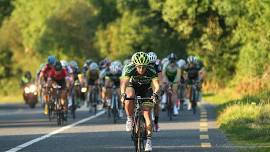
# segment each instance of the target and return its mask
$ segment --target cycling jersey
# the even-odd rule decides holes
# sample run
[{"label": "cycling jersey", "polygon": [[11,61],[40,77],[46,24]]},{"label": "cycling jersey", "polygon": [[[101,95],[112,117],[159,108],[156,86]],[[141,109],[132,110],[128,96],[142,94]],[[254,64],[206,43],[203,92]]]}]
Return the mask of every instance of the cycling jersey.
[{"label": "cycling jersey", "polygon": [[157,62],[149,64],[154,67],[157,73],[163,72],[162,71],[161,63],[160,65],[159,62]]},{"label": "cycling jersey", "polygon": [[120,87],[120,78],[122,73],[120,72],[122,71],[117,72],[119,73],[113,74],[111,72],[106,74],[105,79],[110,80],[111,80],[116,87]]},{"label": "cycling jersey", "polygon": [[189,80],[193,80],[198,79],[199,75],[199,71],[203,68],[203,64],[193,64],[195,65],[191,67],[189,66],[185,68],[187,69],[183,69],[187,72],[187,74]]},{"label": "cycling jersey", "polygon": [[50,71],[54,69],[51,65],[47,64],[42,68],[42,69],[40,73],[40,75],[43,75],[45,81],[47,81],[47,79],[49,76]]},{"label": "cycling jersey", "polygon": [[57,73],[58,72],[54,69],[50,71],[49,76],[51,78],[55,81],[60,81],[66,78],[67,74],[67,73],[66,69],[63,69]]},{"label": "cycling jersey", "polygon": [[168,81],[172,83],[179,82],[180,80],[181,74],[181,70],[176,66],[172,66],[171,64],[167,64],[166,67],[165,65],[162,72],[165,79],[168,79],[165,81]]},{"label": "cycling jersey", "polygon": [[89,68],[86,74],[86,78],[87,78],[88,85],[95,85],[95,83],[99,78],[99,70],[91,70]]},{"label": "cycling jersey", "polygon": [[134,64],[131,63],[131,64],[126,65],[123,70],[122,75],[123,79],[125,77],[130,78],[130,82],[132,85],[139,86],[137,87],[143,86],[147,88],[149,88],[153,79],[158,79],[158,75],[157,75],[156,71],[153,66],[148,66],[146,67],[146,71],[144,75],[139,75]]},{"label": "cycling jersey", "polygon": [[66,69],[62,69],[62,70],[58,72],[54,69],[50,71],[49,76],[49,77],[59,85],[63,88],[60,89],[62,89],[66,88],[66,83],[65,79],[66,80],[65,78],[67,77],[67,73]]}]

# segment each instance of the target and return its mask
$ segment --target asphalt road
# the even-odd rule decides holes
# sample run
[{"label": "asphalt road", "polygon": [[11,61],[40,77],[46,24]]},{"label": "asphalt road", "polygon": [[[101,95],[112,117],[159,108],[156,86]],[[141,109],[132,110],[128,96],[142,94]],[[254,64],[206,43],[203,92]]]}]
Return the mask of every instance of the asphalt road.
[{"label": "asphalt road", "polygon": [[[125,132],[125,119],[120,120],[117,124],[113,124],[111,119],[109,119],[104,111],[100,110],[97,115],[88,112],[86,108],[82,107],[77,113],[77,117],[74,121],[70,118],[64,126],[58,127],[55,121],[49,122],[47,117],[43,115],[41,107],[33,109],[28,108],[26,105],[0,105],[0,151],[5,151],[14,152],[18,151],[33,152],[57,152],[61,151],[66,152],[123,152],[135,151],[131,140],[130,133]],[[204,103],[200,105],[198,113],[194,116],[191,111],[184,110],[179,116],[175,117],[170,122],[165,112],[161,112],[160,124],[161,130],[160,132],[154,133],[152,141],[153,147],[153,151],[158,152],[168,152],[172,151],[177,152],[231,152],[237,150],[229,144],[225,137],[217,128],[215,121],[215,108],[212,106]]]}]

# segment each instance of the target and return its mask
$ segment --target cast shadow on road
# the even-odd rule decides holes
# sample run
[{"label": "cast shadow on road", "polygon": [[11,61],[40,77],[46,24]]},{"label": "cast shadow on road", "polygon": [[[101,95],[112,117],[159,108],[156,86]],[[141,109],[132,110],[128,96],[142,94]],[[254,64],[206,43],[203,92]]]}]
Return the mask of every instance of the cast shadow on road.
[{"label": "cast shadow on road", "polygon": [[[122,131],[111,131],[91,132],[91,130],[86,130],[89,128],[85,128],[79,132],[77,132],[79,130],[73,130],[74,132],[67,132],[54,135],[46,139],[25,148],[23,151],[33,151],[37,152],[42,151],[58,152],[59,151],[72,152],[76,151],[85,152],[83,151],[92,152],[130,152],[134,151],[134,147],[129,133]],[[180,151],[187,152],[212,152],[216,151],[221,152],[229,152],[233,151],[232,147],[228,146],[223,142],[219,142],[218,139],[213,139],[215,143],[212,148],[201,148],[201,142],[199,136],[199,130],[197,129],[171,130],[167,129],[157,133],[154,133],[152,141],[153,143],[153,151],[158,152],[176,152]],[[39,135],[31,135],[9,136],[0,136],[0,145],[1,143],[0,151],[4,151],[17,146],[35,138],[42,136],[41,134]]]}]

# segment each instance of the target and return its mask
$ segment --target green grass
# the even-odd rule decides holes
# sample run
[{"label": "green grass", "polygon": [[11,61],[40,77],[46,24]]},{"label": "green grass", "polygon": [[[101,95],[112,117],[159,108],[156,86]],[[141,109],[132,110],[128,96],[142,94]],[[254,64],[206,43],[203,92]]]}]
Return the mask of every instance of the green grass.
[{"label": "green grass", "polygon": [[259,144],[260,145],[265,145],[270,146],[270,91],[266,91],[256,95],[252,95],[241,97],[243,98],[231,99],[234,97],[229,96],[229,92],[228,90],[221,93],[212,95],[208,93],[204,98],[205,100],[218,105],[217,111],[218,115],[218,119],[217,121],[219,126],[222,130],[227,136],[235,145],[246,146],[258,146],[258,148],[247,149],[243,150],[244,152],[248,151],[257,152],[266,152],[270,151],[270,148],[260,148]]},{"label": "green grass", "polygon": [[22,90],[19,85],[19,80],[17,78],[13,77],[13,78],[6,79],[2,79],[0,82],[0,86],[3,86],[0,89],[0,103],[22,103],[23,99],[22,96]]}]

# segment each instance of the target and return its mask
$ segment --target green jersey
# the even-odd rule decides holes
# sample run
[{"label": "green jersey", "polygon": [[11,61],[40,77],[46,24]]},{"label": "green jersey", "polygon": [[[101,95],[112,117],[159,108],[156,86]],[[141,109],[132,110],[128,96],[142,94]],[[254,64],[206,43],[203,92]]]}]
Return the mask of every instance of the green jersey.
[{"label": "green jersey", "polygon": [[135,65],[131,63],[132,64],[127,64],[124,68],[122,74],[122,78],[125,77],[129,78],[131,83],[137,85],[145,85],[150,86],[153,79],[157,79],[158,76],[154,67],[149,65],[149,66],[146,67],[146,71],[144,75],[140,75],[137,71]]}]

